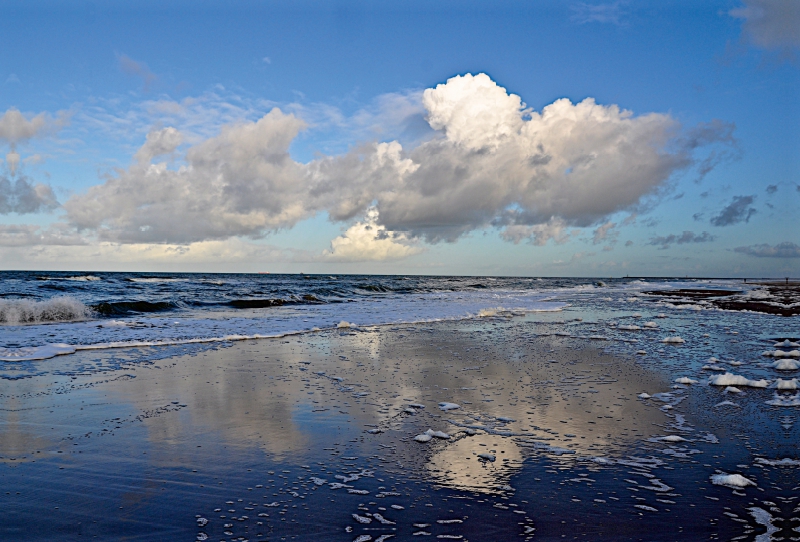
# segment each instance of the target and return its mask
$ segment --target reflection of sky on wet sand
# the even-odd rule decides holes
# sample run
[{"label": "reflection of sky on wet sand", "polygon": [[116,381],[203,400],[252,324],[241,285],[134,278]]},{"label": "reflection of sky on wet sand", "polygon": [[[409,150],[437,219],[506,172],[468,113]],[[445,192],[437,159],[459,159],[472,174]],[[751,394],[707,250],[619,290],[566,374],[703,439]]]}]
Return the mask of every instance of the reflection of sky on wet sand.
[{"label": "reflection of sky on wet sand", "polygon": [[[36,394],[48,388],[46,382],[29,379],[19,397],[3,396],[4,405],[25,404],[28,410],[3,411],[5,434],[17,436],[13,449],[29,448],[37,437],[46,453],[66,452],[62,459],[119,489],[122,506],[141,510],[158,500],[166,479],[192,490],[193,499],[241,480],[240,487],[255,485],[248,472],[268,469],[308,464],[330,482],[338,469],[379,468],[375,477],[412,480],[474,494],[500,495],[533,456],[557,460],[551,449],[571,450],[582,457],[620,453],[641,437],[644,426],[663,421],[663,414],[633,399],[653,377],[631,364],[553,337],[534,337],[528,327],[519,326],[518,333],[502,332],[489,321],[473,325],[451,324],[327,332],[299,337],[241,343],[188,356],[128,367],[124,372],[80,377],[59,393]],[[452,439],[419,444],[412,439],[429,428],[452,434]],[[350,467],[332,465],[346,455],[359,458]],[[443,401],[459,404],[461,408],[445,412],[437,407]],[[116,485],[120,469],[128,473],[125,484]],[[495,462],[480,460],[478,454],[495,455]],[[103,498],[110,504],[115,498],[109,488]],[[380,456],[378,466],[364,462]],[[426,408],[408,408],[412,402]],[[94,379],[91,387],[79,384]]]}]

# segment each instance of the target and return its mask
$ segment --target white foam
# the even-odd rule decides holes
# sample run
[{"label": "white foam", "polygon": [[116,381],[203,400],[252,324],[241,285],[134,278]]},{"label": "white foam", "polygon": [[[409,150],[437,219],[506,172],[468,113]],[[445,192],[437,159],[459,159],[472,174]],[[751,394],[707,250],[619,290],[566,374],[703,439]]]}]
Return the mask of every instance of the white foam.
[{"label": "white foam", "polygon": [[668,435],[666,436],[649,438],[648,441],[653,442],[683,442],[687,440],[679,435]]},{"label": "white foam", "polygon": [[757,381],[748,379],[746,377],[726,372],[725,374],[721,375],[713,376],[709,378],[709,384],[719,386],[745,386],[759,388],[765,388],[769,385],[769,381],[762,379]]},{"label": "white foam", "polygon": [[648,394],[643,392],[644,393],[639,394],[637,397],[641,399],[647,399],[651,398],[651,395]]},{"label": "white foam", "polygon": [[681,344],[686,343],[684,339],[678,336],[673,336],[675,337],[666,337],[661,341],[662,343],[673,344]]},{"label": "white foam", "polygon": [[755,538],[755,542],[769,542],[773,540],[773,534],[779,531],[779,529],[773,525],[773,517],[766,511],[757,507],[750,507],[748,510],[756,521],[756,523],[763,525],[767,529],[766,533],[762,533]]},{"label": "white foam", "polygon": [[26,299],[0,299],[0,324],[11,325],[34,324],[53,322],[72,322],[85,320],[91,317],[92,311],[77,299],[67,296],[60,296],[41,301],[34,301]]},{"label": "white foam", "polygon": [[679,384],[695,384],[699,382],[697,381],[687,377],[681,377],[675,380],[675,382]]},{"label": "white foam", "polygon": [[770,466],[787,467],[800,467],[800,460],[785,458],[778,460],[771,460],[763,458],[758,457],[754,459],[756,463]]},{"label": "white foam", "polygon": [[346,321],[343,320],[339,322],[336,327],[341,329],[346,328],[350,328],[352,324]]},{"label": "white foam", "polygon": [[785,380],[778,378],[774,384],[774,387],[778,390],[798,390],[798,380],[796,379]]},{"label": "white foam", "polygon": [[763,357],[764,356],[779,358],[790,358],[788,357],[796,358],[800,358],[800,350],[785,351],[777,350],[772,351],[768,350],[762,353]]},{"label": "white foam", "polygon": [[48,359],[60,355],[72,354],[78,350],[74,346],[66,344],[50,344],[37,347],[11,348],[0,348],[0,361],[9,362],[31,361]]},{"label": "white foam", "polygon": [[776,348],[800,348],[800,343],[793,342],[787,339],[786,340],[774,344],[775,349]]},{"label": "white foam", "polygon": [[796,370],[800,368],[800,362],[796,361],[792,359],[781,359],[772,363],[771,366],[773,369],[785,371],[791,371]]},{"label": "white foam", "polygon": [[652,512],[657,512],[659,511],[655,508],[646,505],[636,504],[638,505],[634,505],[634,508]]},{"label": "white foam", "polygon": [[731,386],[727,386],[723,391],[725,393],[743,393],[741,392],[743,391],[736,387]]},{"label": "white foam", "polygon": [[630,331],[641,330],[641,327],[637,325],[621,325],[617,327],[617,329],[622,330]]},{"label": "white foam", "polygon": [[657,323],[653,321],[650,321],[643,324],[643,327],[650,328],[657,328],[658,326],[658,324]]},{"label": "white foam", "polygon": [[749,486],[756,486],[755,482],[752,481],[739,474],[724,474],[716,474],[711,476],[711,480],[712,484],[735,488],[743,488]]},{"label": "white foam", "polygon": [[731,406],[738,407],[740,406],[730,401],[724,401],[714,405],[715,408],[723,406]]},{"label": "white foam", "polygon": [[457,409],[461,408],[460,407],[460,405],[454,403],[444,402],[440,402],[438,405],[441,410],[443,411],[447,411]]},{"label": "white foam", "polygon": [[796,393],[795,395],[791,396],[781,396],[776,393],[773,399],[765,403],[772,406],[787,407],[800,406],[800,393]]}]

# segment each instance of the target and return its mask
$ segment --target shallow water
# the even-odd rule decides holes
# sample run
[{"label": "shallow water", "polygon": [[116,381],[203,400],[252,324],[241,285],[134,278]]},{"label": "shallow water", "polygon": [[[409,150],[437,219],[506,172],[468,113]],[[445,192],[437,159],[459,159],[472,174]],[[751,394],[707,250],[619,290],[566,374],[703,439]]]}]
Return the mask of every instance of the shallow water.
[{"label": "shallow water", "polygon": [[[546,298],[563,306],[556,312],[486,311],[501,304],[462,293],[459,309],[472,302],[477,316],[416,324],[343,327],[271,339],[80,351],[40,361],[6,362],[1,392],[0,509],[4,510],[1,532],[16,539],[71,540],[88,536],[130,540],[415,540],[425,532],[438,539],[489,540],[527,539],[656,540],[774,540],[800,537],[798,433],[796,391],[775,389],[776,381],[797,378],[797,369],[777,370],[767,351],[789,351],[798,334],[796,318],[680,306],[639,292],[653,284],[598,287],[569,285]],[[710,378],[729,373],[768,383],[767,387],[709,385]],[[370,316],[390,314],[391,303]],[[424,433],[432,437],[426,443],[413,440]],[[666,337],[680,337],[684,342],[663,342]]]}]

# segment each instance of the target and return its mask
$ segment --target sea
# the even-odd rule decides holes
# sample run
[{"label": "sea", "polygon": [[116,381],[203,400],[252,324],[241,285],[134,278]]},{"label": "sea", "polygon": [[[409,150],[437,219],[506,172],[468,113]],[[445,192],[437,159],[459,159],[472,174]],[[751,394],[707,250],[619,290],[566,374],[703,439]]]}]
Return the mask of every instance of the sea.
[{"label": "sea", "polygon": [[[402,393],[382,383],[400,378],[402,367],[372,367],[378,380],[364,380],[367,367],[342,355],[285,365],[285,383],[316,397],[306,411],[292,413],[310,427],[318,415],[338,415],[315,429],[320,435],[346,423],[351,408],[378,408],[365,428],[339,440],[343,472],[331,483],[325,456],[339,451],[310,453],[307,466],[288,459],[258,460],[273,485],[283,476],[289,488],[273,494],[288,498],[262,504],[286,507],[271,528],[275,539],[292,539],[284,518],[308,522],[315,514],[298,509],[318,496],[317,487],[351,491],[353,513],[343,515],[340,540],[399,540],[426,533],[443,538],[481,540],[465,528],[470,516],[495,527],[500,538],[623,540],[800,540],[800,392],[800,317],[793,285],[743,279],[476,277],[272,274],[1,272],[0,277],[0,394],[20,412],[37,397],[26,391],[11,398],[7,386],[31,379],[76,382],[106,374],[131,374],[136,367],[166,368],[162,361],[255,341],[281,338],[313,345],[319,335],[342,341],[374,341],[381,329],[399,341],[439,333],[463,333],[466,342],[429,346],[442,351],[441,366],[421,369],[421,381],[403,392],[425,394],[431,404],[398,404]],[[397,454],[396,480],[444,491],[431,501],[440,518],[410,523],[404,536],[397,518],[410,513],[415,501],[381,486],[382,453]],[[227,510],[237,499],[215,508],[210,504],[186,528],[197,539],[244,540],[248,534],[234,536]],[[455,463],[427,457],[424,469],[432,479],[414,479],[406,463],[421,462],[417,450],[452,449],[457,457],[470,441],[478,467],[463,467],[473,478],[459,478]],[[590,348],[626,362],[630,376],[594,373],[590,363],[563,355],[563,347]],[[516,359],[516,346],[536,342],[551,345],[564,359]],[[592,534],[591,526],[569,527],[588,509],[611,534]],[[624,446],[586,447],[579,439],[594,438],[593,426],[608,432],[608,442],[625,442]],[[478,350],[497,341],[504,358],[493,367]],[[268,520],[254,514],[233,517],[252,534]],[[501,474],[501,452],[520,455],[516,474]],[[266,486],[248,478],[252,469],[241,467],[243,492]],[[184,399],[169,402],[152,416],[165,416],[186,406]],[[518,499],[524,492],[548,496],[538,504]],[[391,510],[370,498],[397,497]],[[269,409],[261,406],[259,424],[272,423]],[[1,458],[21,476],[19,458]],[[103,421],[120,432],[125,417]],[[575,401],[585,401],[585,419],[578,419]],[[573,405],[560,415],[555,397]],[[132,425],[149,418],[150,414],[130,415]],[[547,499],[558,512],[543,513]],[[443,381],[424,376],[438,370]],[[495,518],[505,512],[519,522]],[[317,525],[321,534],[332,516]],[[75,384],[73,394],[90,393]],[[478,489],[480,476],[489,485]],[[637,373],[656,375],[649,381]]]}]

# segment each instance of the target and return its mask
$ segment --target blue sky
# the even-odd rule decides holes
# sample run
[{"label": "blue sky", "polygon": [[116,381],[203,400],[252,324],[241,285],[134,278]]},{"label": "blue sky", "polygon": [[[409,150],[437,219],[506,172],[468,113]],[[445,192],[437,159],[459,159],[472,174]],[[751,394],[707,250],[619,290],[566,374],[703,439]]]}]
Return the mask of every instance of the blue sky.
[{"label": "blue sky", "polygon": [[800,274],[800,229],[797,224],[800,195],[800,3],[795,0],[736,0],[717,2],[170,2],[4,2],[0,28],[4,43],[0,57],[0,268],[14,269],[158,270],[611,276],[631,275],[782,276]]}]

